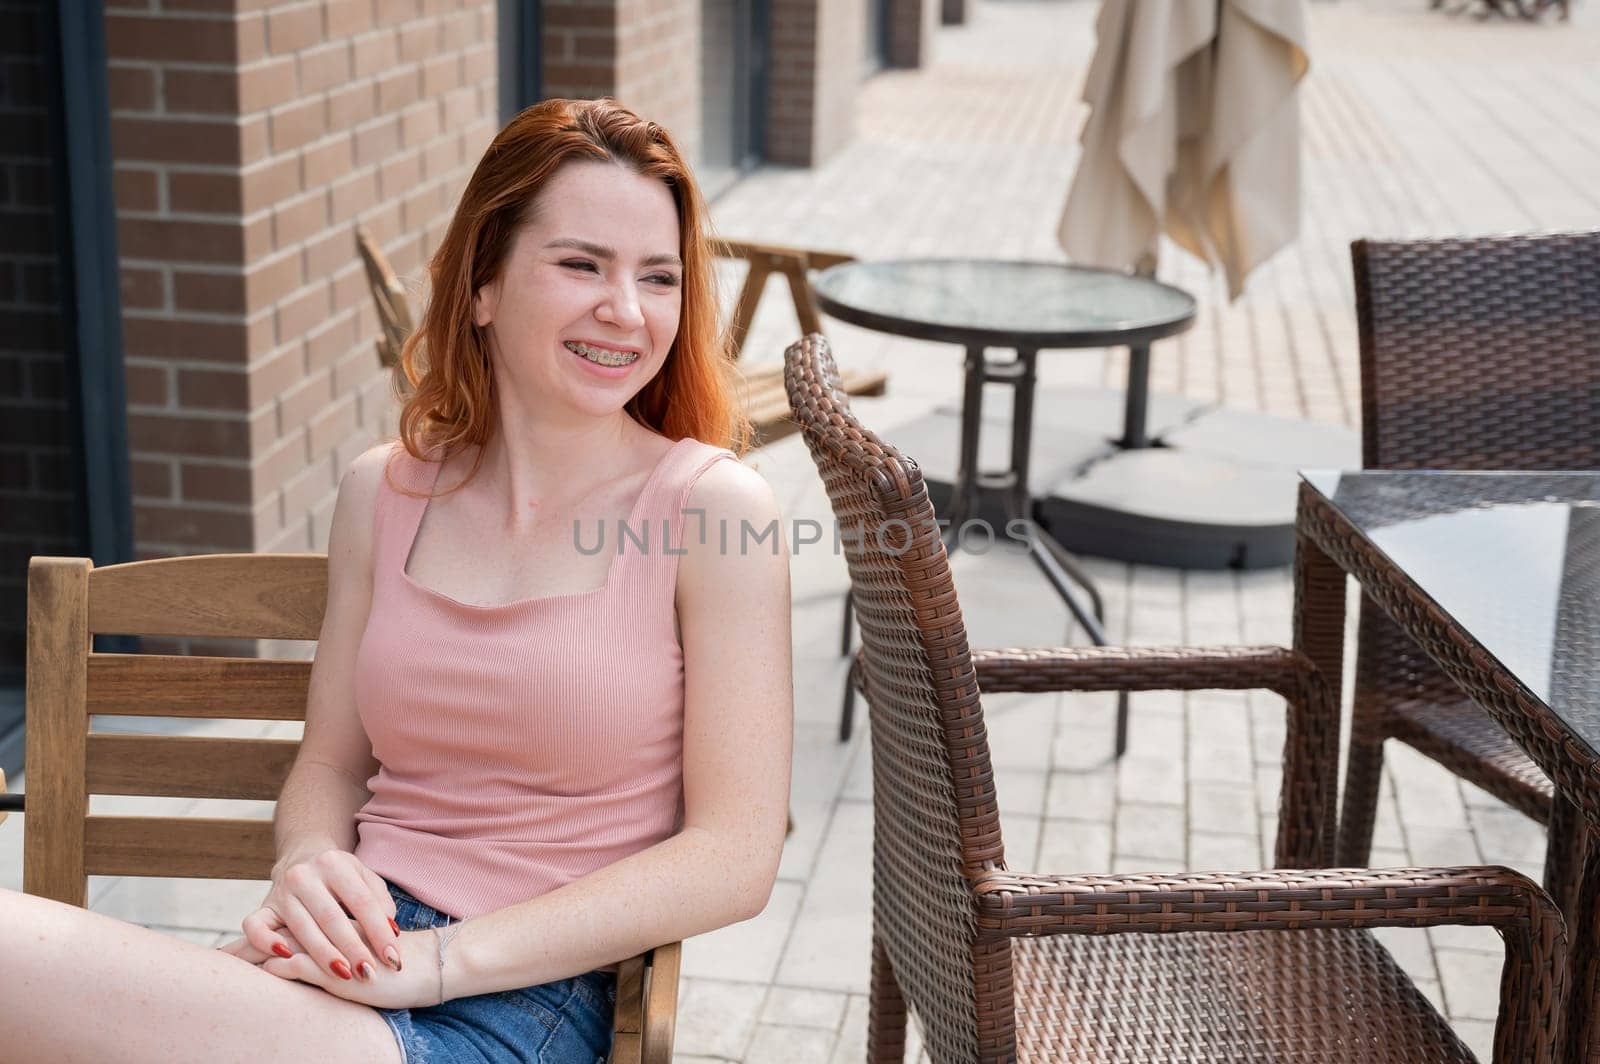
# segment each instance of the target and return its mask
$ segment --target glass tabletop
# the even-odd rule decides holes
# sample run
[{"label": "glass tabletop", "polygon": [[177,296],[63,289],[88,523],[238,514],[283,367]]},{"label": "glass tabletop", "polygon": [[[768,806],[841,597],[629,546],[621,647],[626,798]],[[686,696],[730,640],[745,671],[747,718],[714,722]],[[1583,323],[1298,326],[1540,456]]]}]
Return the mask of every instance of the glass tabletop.
[{"label": "glass tabletop", "polygon": [[1302,477],[1519,681],[1571,727],[1576,735],[1600,752],[1600,473],[1361,472],[1305,472]]},{"label": "glass tabletop", "polygon": [[1196,309],[1195,299],[1184,291],[1155,281],[1110,270],[1042,262],[1010,262],[975,259],[931,259],[921,260],[847,263],[822,271],[813,287],[824,310],[845,320],[882,331],[930,339],[1001,346],[1071,347],[1139,343],[1181,332],[1192,324]]}]

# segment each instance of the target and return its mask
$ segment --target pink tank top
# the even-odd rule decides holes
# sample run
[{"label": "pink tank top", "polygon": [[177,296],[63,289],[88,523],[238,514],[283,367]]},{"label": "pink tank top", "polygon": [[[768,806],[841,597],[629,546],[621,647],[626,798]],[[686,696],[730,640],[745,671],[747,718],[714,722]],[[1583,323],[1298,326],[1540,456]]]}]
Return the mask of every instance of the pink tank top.
[{"label": "pink tank top", "polygon": [[[380,768],[367,784],[372,796],[358,814],[357,856],[378,874],[443,912],[465,919],[537,896],[663,840],[679,828],[682,800],[683,659],[675,628],[676,569],[685,528],[698,535],[697,517],[682,514],[691,485],[717,460],[737,460],[733,453],[689,438],[674,443],[649,476],[628,518],[620,552],[617,522],[606,523],[603,543],[612,561],[605,584],[594,591],[526,599],[491,608],[468,605],[414,583],[404,570],[428,500],[380,486],[374,517],[372,604],[356,663],[356,706]],[[397,445],[389,468],[395,483],[427,493],[438,476],[439,465],[416,461]],[[581,545],[591,550],[601,532],[590,521],[581,528]]]}]

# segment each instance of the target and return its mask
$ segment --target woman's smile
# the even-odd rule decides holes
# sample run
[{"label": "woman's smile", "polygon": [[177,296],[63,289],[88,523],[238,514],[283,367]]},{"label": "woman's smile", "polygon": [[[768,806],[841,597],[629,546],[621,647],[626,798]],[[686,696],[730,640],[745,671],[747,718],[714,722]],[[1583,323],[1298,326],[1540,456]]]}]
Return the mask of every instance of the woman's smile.
[{"label": "woman's smile", "polygon": [[637,349],[614,347],[581,340],[568,340],[563,343],[569,350],[590,362],[606,367],[626,367],[639,359],[640,353]]}]

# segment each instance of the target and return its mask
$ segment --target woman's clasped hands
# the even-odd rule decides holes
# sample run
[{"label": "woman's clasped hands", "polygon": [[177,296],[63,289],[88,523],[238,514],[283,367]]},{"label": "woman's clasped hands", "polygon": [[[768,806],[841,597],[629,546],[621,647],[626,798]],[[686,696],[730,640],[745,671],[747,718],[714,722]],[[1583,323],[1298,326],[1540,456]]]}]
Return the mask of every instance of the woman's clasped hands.
[{"label": "woman's clasped hands", "polygon": [[273,885],[260,907],[243,920],[244,937],[218,947],[277,976],[314,985],[343,998],[380,1008],[413,1008],[439,1004],[436,939],[430,930],[401,932],[394,920],[395,907],[384,881],[348,851],[330,848],[308,856],[281,862],[274,868]]}]

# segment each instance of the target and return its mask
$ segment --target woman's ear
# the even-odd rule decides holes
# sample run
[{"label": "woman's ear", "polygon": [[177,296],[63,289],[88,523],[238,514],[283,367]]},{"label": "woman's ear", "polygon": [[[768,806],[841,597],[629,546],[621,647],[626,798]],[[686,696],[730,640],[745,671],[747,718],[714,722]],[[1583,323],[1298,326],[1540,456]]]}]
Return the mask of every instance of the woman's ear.
[{"label": "woman's ear", "polygon": [[473,296],[473,317],[475,325],[479,327],[485,327],[492,324],[497,306],[499,290],[498,281],[482,286]]}]

